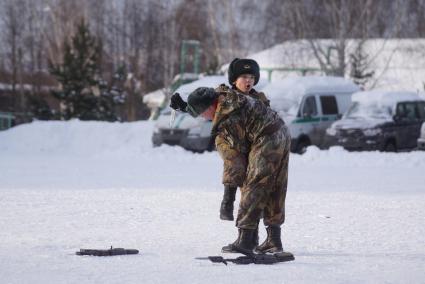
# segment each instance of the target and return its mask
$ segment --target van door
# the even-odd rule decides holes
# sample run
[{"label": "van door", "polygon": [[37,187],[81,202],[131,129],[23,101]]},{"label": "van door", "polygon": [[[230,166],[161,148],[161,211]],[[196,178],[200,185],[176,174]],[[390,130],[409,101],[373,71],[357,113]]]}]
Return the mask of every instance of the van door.
[{"label": "van door", "polygon": [[317,106],[316,97],[315,95],[311,95],[305,97],[301,105],[297,118],[292,122],[297,126],[298,130],[299,136],[303,135],[307,135],[312,145],[317,145],[320,141],[320,133],[319,129],[320,119]]},{"label": "van door", "polygon": [[396,111],[397,121],[395,121],[397,137],[398,148],[401,149],[412,148],[416,147],[417,139],[420,135],[421,121],[419,117],[418,102],[405,102],[397,104]]},{"label": "van door", "polygon": [[320,95],[319,98],[321,108],[321,114],[319,126],[320,132],[319,138],[320,140],[320,145],[323,145],[326,130],[332,123],[338,119],[339,112],[336,97],[333,95]]}]

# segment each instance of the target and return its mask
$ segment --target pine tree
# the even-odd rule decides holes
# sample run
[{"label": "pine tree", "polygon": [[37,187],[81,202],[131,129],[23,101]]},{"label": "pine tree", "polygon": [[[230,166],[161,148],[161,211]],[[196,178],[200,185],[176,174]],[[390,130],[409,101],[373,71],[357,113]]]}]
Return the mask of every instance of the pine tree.
[{"label": "pine tree", "polygon": [[368,71],[369,68],[368,55],[364,53],[363,46],[364,42],[360,42],[354,52],[350,56],[350,66],[351,64],[350,76],[356,84],[361,85],[359,86],[365,87],[366,83],[372,78],[375,72],[373,71]]},{"label": "pine tree", "polygon": [[60,90],[53,92],[53,95],[60,100],[62,106],[61,111],[61,118],[67,120],[73,118],[77,118],[83,120],[97,120],[116,121],[118,118],[115,112],[115,106],[123,101],[121,93],[114,91],[112,92],[105,81],[101,78],[99,65],[101,60],[102,48],[101,42],[91,35],[87,25],[83,19],[78,25],[76,33],[72,37],[70,42],[65,38],[63,61],[59,64],[49,64],[50,73],[55,76],[61,85]]}]

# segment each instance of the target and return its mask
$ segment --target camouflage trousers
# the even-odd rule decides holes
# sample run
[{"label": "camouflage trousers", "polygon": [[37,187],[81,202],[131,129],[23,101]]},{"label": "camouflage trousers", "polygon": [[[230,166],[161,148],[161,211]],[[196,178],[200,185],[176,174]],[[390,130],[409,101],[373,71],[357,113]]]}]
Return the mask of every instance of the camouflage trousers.
[{"label": "camouflage trousers", "polygon": [[259,220],[263,217],[265,226],[283,224],[285,219],[285,202],[288,180],[288,168],[291,139],[289,133],[288,128],[284,125],[281,130],[269,135],[260,138],[251,148],[248,158],[247,174],[241,190],[241,198],[236,223],[236,227],[244,229],[254,229],[258,226]]}]

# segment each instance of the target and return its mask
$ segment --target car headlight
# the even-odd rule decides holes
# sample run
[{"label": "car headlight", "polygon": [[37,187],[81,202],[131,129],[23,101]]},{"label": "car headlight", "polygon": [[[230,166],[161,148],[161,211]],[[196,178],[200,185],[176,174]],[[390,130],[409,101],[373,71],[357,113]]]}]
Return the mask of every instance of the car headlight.
[{"label": "car headlight", "polygon": [[331,127],[326,129],[326,133],[331,136],[335,136],[337,132],[338,131],[334,128]]},{"label": "car headlight", "polygon": [[379,135],[382,131],[381,129],[377,128],[369,128],[371,129],[367,129],[363,130],[364,135],[367,136],[374,136]]}]

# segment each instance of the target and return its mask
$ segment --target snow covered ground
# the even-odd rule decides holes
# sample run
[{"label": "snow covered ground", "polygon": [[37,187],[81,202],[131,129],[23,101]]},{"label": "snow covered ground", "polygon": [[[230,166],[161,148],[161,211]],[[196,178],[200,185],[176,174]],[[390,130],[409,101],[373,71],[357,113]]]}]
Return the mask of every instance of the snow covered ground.
[{"label": "snow covered ground", "polygon": [[[283,228],[284,247],[295,254],[296,261],[269,266],[253,265],[242,266],[217,264],[193,259],[198,256],[219,255],[221,246],[233,241],[237,234],[233,223],[218,220],[218,211],[222,193],[221,176],[221,160],[216,153],[194,154],[175,147],[152,148],[150,140],[153,127],[152,122],[110,123],[72,121],[68,122],[37,122],[16,127],[0,133],[0,283],[425,283],[425,152],[395,153],[380,153],[376,152],[350,153],[338,148],[322,151],[310,147],[305,155],[291,155],[290,174],[287,202],[287,220]],[[106,248],[111,247],[138,248],[140,255],[106,257],[77,256],[74,252],[82,248]],[[265,237],[265,230],[261,227],[260,242]]]}]

